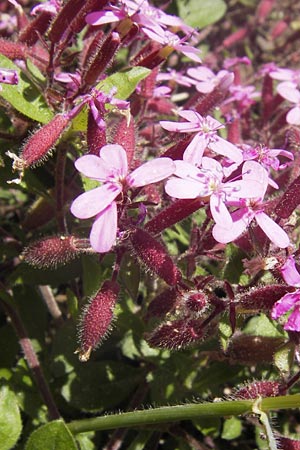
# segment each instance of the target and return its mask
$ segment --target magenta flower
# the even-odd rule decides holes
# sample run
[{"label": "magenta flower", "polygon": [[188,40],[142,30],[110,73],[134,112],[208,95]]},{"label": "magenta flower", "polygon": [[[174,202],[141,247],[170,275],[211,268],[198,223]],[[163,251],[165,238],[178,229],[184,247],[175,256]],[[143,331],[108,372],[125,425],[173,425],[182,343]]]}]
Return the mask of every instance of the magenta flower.
[{"label": "magenta flower", "polygon": [[168,69],[167,68],[168,72],[160,72],[157,76],[157,81],[168,81],[171,85],[175,85],[175,86],[179,85],[188,87],[192,86],[193,83],[194,85],[194,80],[184,75],[180,72],[179,72],[174,69]]},{"label": "magenta flower", "polygon": [[[298,289],[294,292],[286,294],[278,301],[274,305],[271,314],[272,319],[277,319],[283,315],[291,311],[291,312],[284,326],[284,329],[290,331],[295,331],[300,332],[300,289]],[[288,285],[296,287],[300,287],[300,275],[296,268],[295,263],[293,256],[290,256],[280,270],[285,281]]]},{"label": "magenta flower", "polygon": [[286,164],[281,164],[278,156],[282,156],[291,160],[295,159],[291,152],[281,149],[271,149],[266,146],[261,144],[253,146],[244,144],[242,148],[243,150],[243,154],[244,160],[255,160],[262,164],[266,169],[269,172],[271,168],[276,171],[286,168]]},{"label": "magenta flower", "polygon": [[281,83],[276,87],[278,92],[282,97],[295,105],[287,114],[286,119],[287,122],[292,125],[300,125],[300,90],[296,87],[294,83],[288,81]]},{"label": "magenta flower", "polygon": [[[187,75],[193,78],[193,83],[198,91],[202,93],[209,93],[213,91],[223,78],[225,76],[231,73],[226,70],[221,70],[216,74],[208,68],[203,66],[199,66],[201,67],[191,68],[187,70]],[[232,73],[232,82],[234,77]]]},{"label": "magenta flower", "polygon": [[[245,173],[243,178],[246,179],[249,177],[249,179],[260,181],[263,185],[262,194],[258,198],[242,199],[238,202],[229,202],[229,204],[238,208],[231,215],[232,219],[232,223],[231,227],[227,227],[222,224],[218,223],[213,227],[213,235],[216,240],[221,243],[227,243],[232,242],[238,238],[249,226],[251,222],[255,219],[257,224],[274,244],[280,248],[284,248],[288,247],[290,243],[289,238],[285,231],[264,212],[263,198],[265,194],[269,181],[267,172],[261,165],[259,169],[257,168],[249,173]],[[254,161],[248,161],[248,163],[254,163]]]},{"label": "magenta flower", "polygon": [[109,251],[114,244],[117,236],[117,223],[118,219],[116,198],[123,192],[126,192],[128,188],[145,186],[162,180],[173,174],[175,167],[174,162],[168,158],[158,158],[150,161],[135,169],[132,173],[128,174],[128,165],[126,153],[122,146],[115,144],[106,145],[100,150],[99,157],[95,155],[85,155],[81,157],[75,162],[75,166],[84,176],[102,182],[101,186],[86,192],[80,195],[74,200],[71,206],[71,211],[74,216],[80,219],[86,219],[96,217],[91,229],[90,238],[91,245],[96,252],[103,253]]},{"label": "magenta flower", "polygon": [[184,155],[184,160],[192,164],[200,166],[204,151],[207,147],[217,153],[227,157],[228,158],[239,165],[243,160],[242,152],[236,146],[217,135],[217,130],[225,126],[211,116],[202,117],[198,112],[187,110],[179,111],[179,116],[187,120],[187,122],[160,121],[160,125],[165,129],[169,131],[184,133],[196,133],[196,134],[186,149]]},{"label": "magenta flower", "polygon": [[[0,83],[14,85],[18,84],[19,81],[17,72],[15,70],[9,69],[0,68]],[[2,89],[1,84],[0,86],[0,92]]]},{"label": "magenta flower", "polygon": [[201,197],[205,198],[209,197],[210,206],[210,210],[215,222],[225,227],[232,227],[232,218],[225,204],[231,201],[237,201],[242,198],[250,198],[254,195],[260,196],[262,194],[264,187],[262,183],[254,177],[251,179],[253,172],[261,169],[261,166],[255,162],[245,162],[242,169],[242,179],[223,182],[224,175],[222,166],[219,162],[211,158],[203,157],[201,170],[185,161],[175,161],[176,169],[173,177],[166,181],[165,189],[168,195],[172,197],[184,199]]}]

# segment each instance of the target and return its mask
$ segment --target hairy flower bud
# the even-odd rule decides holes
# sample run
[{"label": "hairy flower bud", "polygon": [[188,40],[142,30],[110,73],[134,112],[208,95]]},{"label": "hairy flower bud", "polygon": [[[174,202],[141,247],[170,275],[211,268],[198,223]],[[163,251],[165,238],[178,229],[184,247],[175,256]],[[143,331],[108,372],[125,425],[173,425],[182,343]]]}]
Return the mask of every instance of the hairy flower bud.
[{"label": "hairy flower bud", "polygon": [[134,157],[135,143],[135,125],[134,120],[132,116],[130,116],[130,120],[128,121],[127,117],[123,117],[118,125],[118,127],[114,137],[114,143],[117,144],[122,145],[126,152],[129,168]]},{"label": "hairy flower bud", "polygon": [[163,210],[153,218],[147,222],[144,229],[151,233],[156,234],[160,233],[165,229],[179,222],[193,213],[199,209],[202,205],[202,201],[198,198],[194,199],[179,199]]},{"label": "hairy flower bud", "polygon": [[297,440],[289,438],[284,436],[278,435],[276,435],[276,440],[278,443],[278,448],[280,448],[282,450],[300,450],[300,440]]},{"label": "hairy flower bud", "polygon": [[206,294],[197,290],[192,290],[185,293],[183,295],[184,300],[185,298],[185,304],[188,309],[192,312],[198,313],[202,313],[207,309],[208,305],[208,299]]},{"label": "hairy flower bud", "polygon": [[18,37],[19,42],[25,43],[29,46],[33,46],[39,39],[40,36],[44,35],[48,28],[50,24],[52,17],[52,13],[47,11],[41,11],[41,13],[34,18],[24,29],[22,29]]},{"label": "hairy flower bud", "polygon": [[98,126],[98,124],[95,119],[91,110],[92,109],[89,109],[88,114],[87,135],[88,153],[94,155],[99,156],[99,149],[103,147],[103,146],[107,144],[106,137],[106,132],[105,128],[102,128]]},{"label": "hairy flower bud", "polygon": [[282,197],[275,210],[275,212],[280,218],[284,219],[288,218],[300,203],[300,177],[296,178],[288,188]]},{"label": "hairy flower bud", "polygon": [[170,288],[165,290],[156,296],[151,302],[148,307],[147,314],[146,318],[148,319],[152,317],[161,317],[165,315],[169,312],[175,307],[176,303],[177,293],[174,288]]},{"label": "hairy flower bud", "polygon": [[48,237],[35,241],[25,248],[21,256],[24,261],[31,265],[41,269],[50,268],[55,268],[58,266],[66,264],[77,257],[79,257],[82,253],[91,252],[90,244],[88,239],[83,239],[72,236],[51,236],[53,237]]},{"label": "hairy flower bud", "polygon": [[240,388],[234,393],[234,399],[255,399],[259,397],[273,397],[277,396],[281,394],[280,383],[276,381],[262,381],[255,381]]},{"label": "hairy flower bud", "polygon": [[113,318],[113,312],[119,291],[119,287],[118,284],[111,281],[106,280],[98,292],[91,300],[85,308],[81,320],[79,334],[80,348],[75,352],[79,354],[80,361],[85,362],[89,359],[91,351],[99,345],[107,335],[109,331]]},{"label": "hairy flower bud", "polygon": [[235,300],[236,307],[236,311],[239,313],[249,314],[250,313],[256,313],[262,311],[270,311],[275,303],[286,294],[293,291],[294,289],[293,287],[281,284],[274,284],[257,288],[253,288],[246,292],[237,296]]},{"label": "hairy flower bud", "polygon": [[66,31],[70,23],[74,17],[78,14],[80,10],[83,6],[86,0],[68,0],[61,9],[57,15],[53,23],[50,31],[48,37],[52,43],[58,43]]},{"label": "hairy flower bud", "polygon": [[157,328],[150,334],[146,338],[146,339],[150,346],[162,348],[173,349],[179,349],[184,348],[202,339],[203,337],[203,329],[201,320],[190,319],[188,320],[185,318],[180,320],[169,321],[161,325]]},{"label": "hairy flower bud", "polygon": [[7,39],[0,38],[0,54],[4,55],[5,56],[11,60],[20,59],[25,59],[28,53],[28,47],[24,44],[19,43],[6,40]]},{"label": "hairy flower bud", "polygon": [[132,247],[145,266],[162,278],[168,284],[172,286],[176,285],[181,280],[181,274],[179,270],[175,265],[163,245],[158,242],[151,234],[141,229],[137,229],[131,236]]}]

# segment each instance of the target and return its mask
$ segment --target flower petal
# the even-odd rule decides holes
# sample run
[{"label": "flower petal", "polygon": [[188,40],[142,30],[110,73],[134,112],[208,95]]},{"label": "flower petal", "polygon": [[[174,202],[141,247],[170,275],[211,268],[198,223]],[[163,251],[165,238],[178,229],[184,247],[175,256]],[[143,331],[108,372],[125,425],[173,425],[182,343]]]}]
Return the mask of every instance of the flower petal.
[{"label": "flower petal", "polygon": [[242,208],[232,214],[232,218],[233,222],[229,228],[225,228],[221,226],[217,223],[213,228],[212,232],[213,236],[218,242],[223,243],[227,243],[232,242],[240,236],[246,229],[249,225],[254,215],[250,214],[248,208]]},{"label": "flower petal", "polygon": [[92,248],[99,253],[103,253],[107,252],[111,249],[114,244],[116,240],[117,228],[117,206],[115,202],[112,202],[108,207],[99,214],[97,216],[92,227],[90,235],[90,240]]},{"label": "flower petal", "polygon": [[172,175],[175,171],[176,167],[174,161],[169,158],[163,157],[154,159],[142,165],[136,169],[127,177],[127,181],[130,186],[139,187],[145,186],[153,183],[158,182]]},{"label": "flower petal", "polygon": [[276,223],[268,216],[263,212],[255,212],[255,218],[258,224],[271,241],[277,246],[281,248],[285,248],[289,246],[290,243],[289,238],[285,231]]},{"label": "flower petal", "polygon": [[300,107],[298,106],[297,106],[293,108],[287,113],[286,119],[289,124],[294,125],[300,125]]},{"label": "flower petal", "polygon": [[300,330],[300,312],[299,307],[300,306],[296,307],[289,317],[284,327],[284,329],[290,331],[294,331],[299,332]]},{"label": "flower petal", "polygon": [[231,227],[233,223],[232,218],[227,208],[220,195],[212,194],[210,198],[210,210],[214,220],[223,227],[225,228],[229,228]]},{"label": "flower petal", "polygon": [[299,299],[300,298],[299,293],[299,291],[295,291],[297,292],[285,294],[280,300],[275,303],[272,309],[271,316],[273,319],[277,319],[281,316],[289,311],[295,304]]},{"label": "flower petal", "polygon": [[217,153],[222,155],[225,156],[233,161],[238,164],[242,164],[243,158],[241,150],[236,147],[236,146],[222,138],[218,137],[215,141],[211,141],[208,146],[211,149]]},{"label": "flower petal", "polygon": [[196,134],[184,152],[183,156],[183,160],[191,164],[197,165],[201,165],[202,158],[204,151],[206,148],[208,143],[208,139],[206,139],[204,135]]},{"label": "flower petal", "polygon": [[165,190],[169,196],[176,198],[183,199],[193,199],[201,196],[201,185],[196,181],[172,177],[165,183]]},{"label": "flower petal", "polygon": [[296,268],[295,261],[293,256],[289,256],[291,257],[288,257],[285,263],[281,268],[280,270],[285,282],[289,285],[291,286],[300,287],[300,275],[297,269]]},{"label": "flower petal", "polygon": [[76,217],[81,219],[85,219],[90,218],[96,215],[102,211],[118,196],[122,189],[116,185],[107,183],[99,187],[83,193],[76,198],[73,202],[71,206],[71,213]]},{"label": "flower petal", "polygon": [[95,155],[84,155],[75,161],[75,166],[77,170],[87,177],[101,181],[105,181],[111,172],[111,168],[99,157]]},{"label": "flower petal", "polygon": [[93,12],[87,15],[86,18],[86,22],[91,25],[97,26],[102,25],[108,23],[118,22],[119,21],[121,17],[120,13],[118,14],[115,13],[111,11],[100,11],[96,12]]},{"label": "flower petal", "polygon": [[128,169],[127,155],[125,149],[121,145],[115,144],[109,144],[102,147],[100,151],[100,156],[106,163],[109,166],[115,171],[117,169],[120,175],[125,177],[127,175]]}]

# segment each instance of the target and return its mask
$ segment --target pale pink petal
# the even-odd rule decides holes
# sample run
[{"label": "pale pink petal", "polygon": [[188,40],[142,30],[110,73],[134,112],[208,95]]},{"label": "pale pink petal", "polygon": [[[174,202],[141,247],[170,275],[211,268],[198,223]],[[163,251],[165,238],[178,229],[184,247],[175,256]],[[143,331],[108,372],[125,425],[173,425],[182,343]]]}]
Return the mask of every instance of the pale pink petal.
[{"label": "pale pink petal", "polygon": [[175,170],[174,175],[175,175],[182,178],[190,178],[198,180],[196,179],[203,174],[202,173],[195,165],[189,163],[184,160],[177,160],[175,161],[174,162],[175,166]]},{"label": "pale pink petal", "polygon": [[295,86],[293,83],[285,82],[287,83],[280,83],[277,88],[278,93],[284,98],[293,103],[299,103],[300,101],[300,92]]},{"label": "pale pink petal", "polygon": [[254,214],[258,224],[271,241],[277,246],[281,248],[285,248],[289,246],[290,243],[289,238],[285,231],[276,223],[268,216],[263,212],[258,212]]},{"label": "pale pink petal", "polygon": [[169,158],[163,157],[154,159],[142,165],[136,169],[127,177],[127,181],[130,186],[139,187],[145,186],[153,183],[158,182],[172,175],[175,171],[176,167],[174,161]]},{"label": "pale pink petal", "polygon": [[280,270],[283,277],[286,283],[291,286],[300,287],[300,275],[297,269],[296,268],[295,261],[292,255],[291,257],[288,257],[284,265],[282,266]]},{"label": "pale pink petal", "polygon": [[190,122],[191,122],[195,125],[199,126],[201,122],[203,119],[201,115],[195,111],[189,110],[183,110],[178,112],[178,115],[183,118]]},{"label": "pale pink petal", "polygon": [[193,199],[202,196],[201,184],[196,181],[179,178],[173,177],[166,181],[165,190],[169,196],[176,198],[183,199]]},{"label": "pale pink petal", "polygon": [[85,19],[88,24],[92,25],[97,26],[109,23],[118,22],[120,19],[120,13],[115,13],[111,11],[100,11],[98,12],[93,12],[87,15]]},{"label": "pale pink petal", "polygon": [[208,81],[206,82],[200,82],[195,85],[196,88],[198,92],[206,94],[211,92],[213,91],[215,87],[215,83],[212,81]]},{"label": "pale pink petal", "polygon": [[201,58],[198,55],[200,54],[200,50],[196,48],[189,45],[188,45],[179,44],[174,46],[174,50],[175,48],[176,50],[189,58],[194,61],[200,63],[202,62]]},{"label": "pale pink petal", "polygon": [[214,220],[223,227],[225,228],[229,228],[232,226],[233,222],[230,214],[225,204],[222,200],[220,196],[213,194],[212,194],[210,198],[210,210]]},{"label": "pale pink petal", "polygon": [[296,303],[300,299],[299,295],[299,291],[296,291],[296,292],[285,294],[280,300],[275,303],[272,309],[271,316],[273,319],[277,319],[281,316],[289,311]]},{"label": "pale pink petal", "polygon": [[243,176],[243,180],[248,181],[254,181],[260,184],[261,184],[261,194],[259,197],[263,198],[267,189],[269,180],[268,174],[266,170],[262,165],[255,161],[246,161],[243,165],[242,172]]},{"label": "pale pink petal", "polygon": [[300,125],[300,107],[298,106],[297,106],[293,108],[287,113],[286,119],[289,124],[294,125]]},{"label": "pale pink petal", "polygon": [[236,146],[222,138],[218,137],[216,141],[211,141],[208,146],[211,149],[217,153],[227,157],[228,158],[238,164],[241,164],[243,160],[243,156],[241,150],[236,147]]},{"label": "pale pink petal", "polygon": [[295,307],[294,311],[292,312],[287,321],[287,322],[284,327],[285,330],[299,332],[300,330],[300,312],[299,307]]},{"label": "pale pink petal", "polygon": [[106,180],[111,173],[111,169],[102,159],[95,155],[84,155],[75,161],[75,165],[76,169],[84,175],[90,178],[102,181]]},{"label": "pale pink petal", "polygon": [[237,239],[246,229],[249,225],[254,215],[249,212],[247,208],[243,208],[233,213],[232,216],[233,223],[231,224],[230,228],[225,228],[221,226],[217,223],[213,228],[212,232],[213,236],[217,242],[224,243],[228,243],[233,241]]},{"label": "pale pink petal", "polygon": [[126,176],[128,171],[128,167],[127,156],[126,152],[122,146],[117,144],[109,144],[102,147],[100,151],[100,155],[103,160],[111,167],[115,170],[117,169],[118,173],[122,176]]},{"label": "pale pink petal", "polygon": [[183,156],[183,160],[188,163],[196,165],[200,165],[204,151],[206,148],[208,143],[208,139],[203,135],[199,134],[196,134],[184,152]]},{"label": "pale pink petal", "polygon": [[115,202],[112,202],[105,210],[98,214],[93,224],[90,235],[90,240],[92,248],[97,252],[102,253],[108,252],[112,247],[116,241],[117,227],[117,206]]},{"label": "pale pink petal", "polygon": [[78,196],[73,202],[71,206],[71,213],[76,217],[81,219],[85,219],[90,218],[96,215],[102,211],[118,196],[121,191],[121,188],[114,184],[106,183],[106,184],[86,192]]},{"label": "pale pink petal", "polygon": [[255,180],[237,180],[239,181],[234,181],[227,184],[234,190],[232,191],[231,191],[229,195],[232,196],[240,198],[259,198],[263,197],[264,193],[264,188],[263,184]]},{"label": "pale pink petal", "polygon": [[190,68],[187,70],[187,74],[192,77],[196,79],[196,80],[203,81],[211,80],[211,79],[215,78],[215,74],[208,68],[203,66],[202,67],[194,68]]},{"label": "pale pink petal", "polygon": [[199,129],[198,125],[195,131],[195,125],[192,123],[186,122],[160,121],[160,126],[166,130],[173,132],[183,132],[181,133],[198,131]]}]

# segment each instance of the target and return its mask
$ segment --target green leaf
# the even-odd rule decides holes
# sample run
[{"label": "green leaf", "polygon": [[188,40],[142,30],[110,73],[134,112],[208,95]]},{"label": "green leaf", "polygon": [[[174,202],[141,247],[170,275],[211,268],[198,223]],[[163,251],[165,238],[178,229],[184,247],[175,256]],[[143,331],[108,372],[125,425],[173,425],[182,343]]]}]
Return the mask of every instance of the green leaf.
[{"label": "green leaf", "polygon": [[283,375],[288,375],[290,372],[292,368],[294,360],[295,354],[295,344],[291,342],[289,342],[280,347],[279,350],[276,351],[274,355],[274,363],[275,365]]},{"label": "green leaf", "polygon": [[220,424],[221,422],[220,418],[214,417],[206,418],[202,418],[202,417],[194,421],[193,419],[193,422],[194,426],[205,436],[218,437],[219,435]]},{"label": "green leaf", "polygon": [[42,95],[23,72],[14,63],[4,56],[0,54],[0,67],[14,70],[18,73],[19,83],[15,85],[2,84],[2,89],[0,92],[0,96],[4,98],[8,102],[17,110],[29,118],[41,123],[48,123],[54,115],[48,107]]},{"label": "green leaf", "polygon": [[8,386],[3,385],[0,390],[0,450],[8,450],[14,447],[18,440],[21,433],[22,427],[22,423],[20,413],[17,402],[16,395],[10,390]]},{"label": "green leaf", "polygon": [[241,435],[242,431],[242,425],[241,420],[235,417],[231,417],[231,418],[225,420],[224,422],[223,429],[221,437],[226,440],[232,440],[237,438]]},{"label": "green leaf", "polygon": [[140,280],[140,266],[135,258],[134,260],[128,253],[123,257],[120,272],[120,280],[122,284],[123,284],[133,300],[136,300],[138,293],[139,286]]},{"label": "green leaf", "polygon": [[56,420],[44,425],[32,433],[28,440],[26,445],[25,450],[78,450],[76,443],[72,435],[65,424],[62,420]]},{"label": "green leaf", "polygon": [[[112,75],[108,77],[104,80],[99,83],[96,87],[99,91],[109,94],[112,88],[116,88],[117,89],[115,97],[121,100],[126,100],[134,91],[138,83],[148,76],[152,71],[148,69],[143,67],[135,67],[123,72],[119,72]],[[88,109],[86,106],[80,113],[73,121],[72,126],[74,130],[79,131],[85,131],[87,127],[87,115]]]},{"label": "green leaf", "polygon": [[247,324],[243,330],[244,333],[248,335],[260,336],[269,337],[282,337],[284,336],[281,329],[279,325],[276,324],[272,321],[264,314],[259,315],[254,317],[249,320]]},{"label": "green leaf", "polygon": [[225,249],[226,259],[227,262],[225,266],[224,271],[223,278],[231,283],[235,284],[239,283],[242,274],[244,270],[242,260],[246,257],[245,253],[241,251],[238,247],[233,244],[228,244]]},{"label": "green leaf", "polygon": [[100,411],[113,408],[129,397],[135,387],[141,382],[142,370],[131,366],[120,361],[106,361],[83,364],[70,374],[65,384],[62,389],[62,394],[65,399],[72,406],[80,410],[92,412]]},{"label": "green leaf", "polygon": [[199,3],[199,0],[188,0],[184,1],[180,0],[177,0],[177,4],[179,12],[180,17],[189,25],[196,28],[202,28],[211,24],[215,23],[223,17],[227,9],[226,3],[222,0],[201,0]]}]

